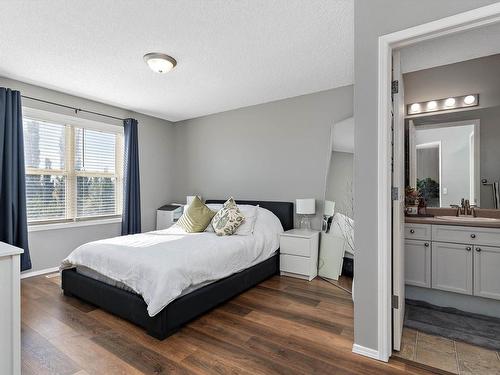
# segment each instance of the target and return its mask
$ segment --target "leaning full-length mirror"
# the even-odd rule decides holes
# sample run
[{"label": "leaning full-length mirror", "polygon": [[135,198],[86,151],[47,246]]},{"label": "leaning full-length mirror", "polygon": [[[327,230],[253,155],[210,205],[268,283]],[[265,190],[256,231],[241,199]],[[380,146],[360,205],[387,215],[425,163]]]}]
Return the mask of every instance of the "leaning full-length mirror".
[{"label": "leaning full-length mirror", "polygon": [[353,117],[332,125],[327,168],[326,172],[325,185],[323,221],[318,268],[318,275],[337,284],[350,291],[352,287],[354,253],[353,188],[354,136],[354,121]]}]

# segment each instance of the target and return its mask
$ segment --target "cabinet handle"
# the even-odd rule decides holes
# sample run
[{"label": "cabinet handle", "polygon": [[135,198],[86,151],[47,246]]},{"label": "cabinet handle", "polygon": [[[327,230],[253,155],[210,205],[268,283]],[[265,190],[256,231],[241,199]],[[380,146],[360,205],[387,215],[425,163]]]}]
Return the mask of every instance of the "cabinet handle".
[{"label": "cabinet handle", "polygon": [[474,239],[475,237],[476,239],[476,235],[475,234],[471,234],[470,237]]},{"label": "cabinet handle", "polygon": [[481,252],[481,248],[477,247],[475,248],[476,252]]},{"label": "cabinet handle", "polygon": [[429,243],[425,243],[424,245],[425,247],[429,247]]},{"label": "cabinet handle", "polygon": [[466,247],[466,248],[467,251],[471,251],[473,249],[470,247]]},{"label": "cabinet handle", "polygon": [[415,233],[415,230],[414,229],[410,229],[410,233],[413,234]]}]

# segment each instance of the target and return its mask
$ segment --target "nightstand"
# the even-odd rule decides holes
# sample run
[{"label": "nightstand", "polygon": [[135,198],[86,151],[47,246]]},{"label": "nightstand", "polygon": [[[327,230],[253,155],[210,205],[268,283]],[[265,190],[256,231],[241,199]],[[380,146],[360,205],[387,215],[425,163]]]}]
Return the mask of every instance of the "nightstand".
[{"label": "nightstand", "polygon": [[180,217],[183,213],[183,205],[174,203],[166,205],[159,208],[157,211],[156,230],[166,229],[173,225]]},{"label": "nightstand", "polygon": [[299,229],[293,229],[280,234],[280,275],[289,276],[308,280],[310,281],[317,276],[318,251],[319,245],[319,231]]}]

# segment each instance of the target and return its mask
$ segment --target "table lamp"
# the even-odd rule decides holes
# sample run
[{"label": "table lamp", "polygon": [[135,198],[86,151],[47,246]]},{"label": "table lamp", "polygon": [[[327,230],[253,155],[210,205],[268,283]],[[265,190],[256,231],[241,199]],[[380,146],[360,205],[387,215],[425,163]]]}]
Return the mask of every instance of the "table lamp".
[{"label": "table lamp", "polygon": [[296,214],[302,215],[300,222],[300,229],[311,229],[310,216],[315,214],[315,199],[311,198],[306,199],[296,199]]}]

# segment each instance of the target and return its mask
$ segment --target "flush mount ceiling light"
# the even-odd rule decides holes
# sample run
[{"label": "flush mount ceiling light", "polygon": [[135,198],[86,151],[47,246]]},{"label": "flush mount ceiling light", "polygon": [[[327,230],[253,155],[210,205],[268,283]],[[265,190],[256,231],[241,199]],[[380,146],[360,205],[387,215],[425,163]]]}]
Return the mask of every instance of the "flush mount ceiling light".
[{"label": "flush mount ceiling light", "polygon": [[148,53],[144,55],[144,60],[153,71],[157,73],[162,73],[162,74],[166,73],[170,71],[177,65],[177,61],[172,57],[168,55],[161,53]]},{"label": "flush mount ceiling light", "polygon": [[412,103],[407,106],[407,114],[410,115],[421,114],[429,112],[434,112],[446,110],[451,110],[460,109],[468,107],[479,106],[479,94],[471,94],[469,95],[450,97],[443,99],[433,100],[425,102]]}]

